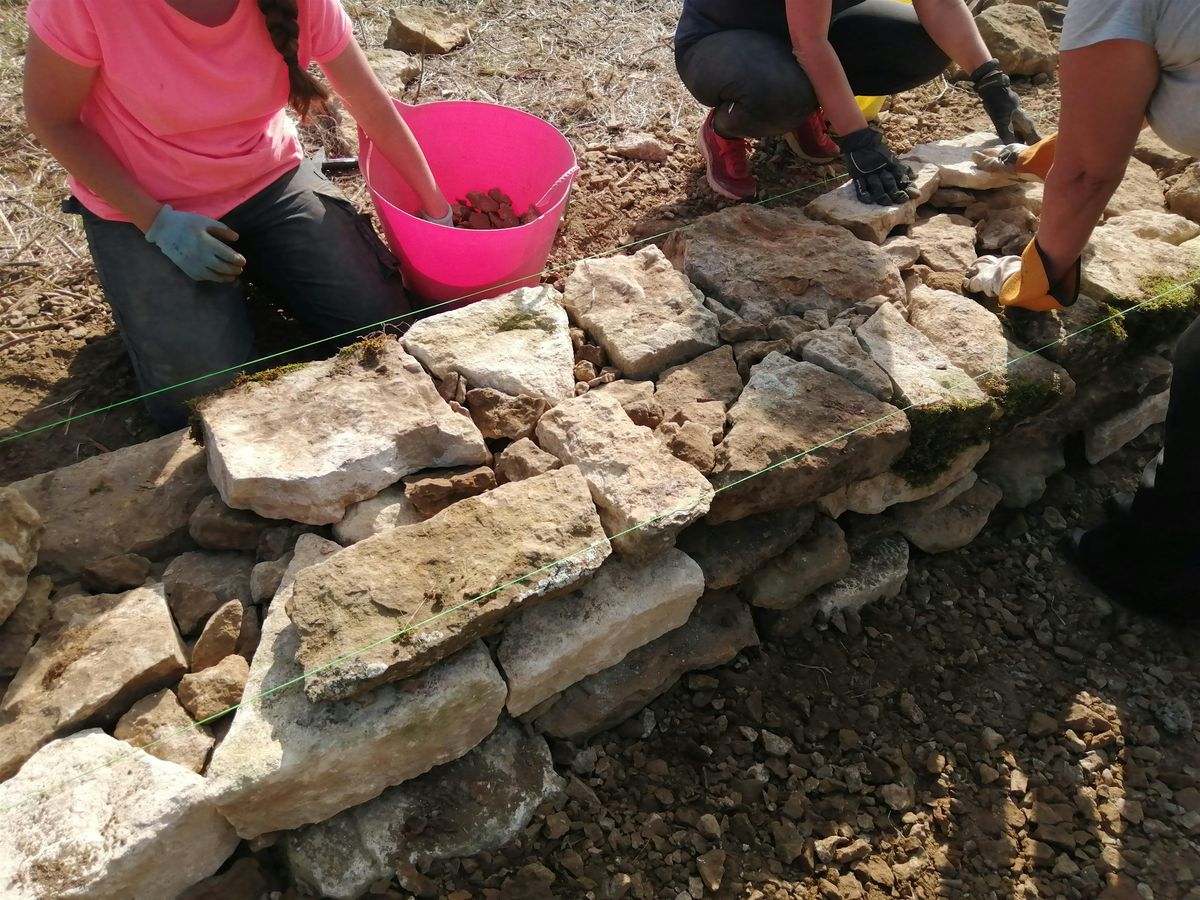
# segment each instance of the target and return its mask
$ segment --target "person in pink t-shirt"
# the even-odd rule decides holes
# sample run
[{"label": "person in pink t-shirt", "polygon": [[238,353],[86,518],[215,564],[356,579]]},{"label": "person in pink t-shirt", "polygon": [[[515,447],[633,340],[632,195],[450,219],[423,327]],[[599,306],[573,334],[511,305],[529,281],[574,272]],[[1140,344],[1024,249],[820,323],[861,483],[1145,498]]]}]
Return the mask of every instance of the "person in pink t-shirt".
[{"label": "person in pink t-shirt", "polygon": [[234,377],[254,356],[254,337],[246,309],[246,281],[268,294],[323,338],[356,332],[409,311],[398,267],[369,224],[303,154],[287,107],[302,115],[331,96],[327,87],[306,70],[315,61],[358,123],[420,198],[426,218],[450,226],[451,212],[417,143],[363,56],[339,0],[30,0],[27,11],[30,29],[25,72],[25,106],[29,128],[69,173],[72,196],[63,209],[81,214],[96,268],[153,418],[166,429],[184,425],[187,399],[207,393]]}]

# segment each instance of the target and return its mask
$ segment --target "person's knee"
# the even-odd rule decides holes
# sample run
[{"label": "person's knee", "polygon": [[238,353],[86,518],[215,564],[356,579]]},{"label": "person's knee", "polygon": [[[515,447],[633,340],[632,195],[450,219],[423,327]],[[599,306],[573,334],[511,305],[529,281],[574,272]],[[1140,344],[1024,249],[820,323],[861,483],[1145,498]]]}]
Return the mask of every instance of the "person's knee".
[{"label": "person's knee", "polygon": [[718,131],[722,122],[727,123],[730,137],[765,138],[781,135],[800,125],[817,107],[818,103],[809,81],[798,68],[795,74],[783,75],[755,84],[746,91],[743,96],[720,114],[718,120]]}]

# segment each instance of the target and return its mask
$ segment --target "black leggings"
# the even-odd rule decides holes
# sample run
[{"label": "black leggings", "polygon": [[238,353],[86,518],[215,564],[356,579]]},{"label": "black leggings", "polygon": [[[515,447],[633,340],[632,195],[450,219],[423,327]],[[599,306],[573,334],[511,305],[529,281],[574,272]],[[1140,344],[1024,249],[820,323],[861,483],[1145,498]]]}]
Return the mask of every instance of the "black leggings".
[{"label": "black leggings", "polygon": [[1176,347],[1171,385],[1171,392],[1161,463],[1148,467],[1135,500],[1134,518],[1145,522],[1152,530],[1172,543],[1178,538],[1185,538],[1187,546],[1200,556],[1200,530],[1195,522],[1200,506],[1200,318],[1185,331]]},{"label": "black leggings", "polygon": [[[798,126],[820,106],[811,82],[794,57],[789,34],[743,29],[720,30],[692,42],[676,52],[676,66],[686,87],[700,103],[718,109],[713,122],[717,132],[726,137],[758,138],[781,135]],[[882,96],[908,90],[931,80],[944,70],[949,61],[920,24],[912,6],[891,0],[861,0],[834,14],[828,36],[856,95]],[[745,0],[754,4],[765,0]]]}]

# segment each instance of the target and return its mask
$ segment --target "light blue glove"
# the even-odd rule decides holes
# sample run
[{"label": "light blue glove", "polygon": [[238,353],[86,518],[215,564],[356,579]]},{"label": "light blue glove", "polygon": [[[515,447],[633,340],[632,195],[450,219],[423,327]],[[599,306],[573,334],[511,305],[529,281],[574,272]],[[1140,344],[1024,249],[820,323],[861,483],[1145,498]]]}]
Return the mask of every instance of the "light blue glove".
[{"label": "light blue glove", "polygon": [[420,212],[420,217],[432,223],[454,228],[454,218],[453,207],[448,205],[447,213],[442,218],[436,218],[423,211]]},{"label": "light blue glove", "polygon": [[245,258],[215,236],[212,231],[230,240],[236,240],[238,235],[219,221],[200,215],[177,211],[164,203],[145,236],[146,240],[158,246],[167,257],[192,279],[200,281],[232,282],[239,276],[246,263]]}]

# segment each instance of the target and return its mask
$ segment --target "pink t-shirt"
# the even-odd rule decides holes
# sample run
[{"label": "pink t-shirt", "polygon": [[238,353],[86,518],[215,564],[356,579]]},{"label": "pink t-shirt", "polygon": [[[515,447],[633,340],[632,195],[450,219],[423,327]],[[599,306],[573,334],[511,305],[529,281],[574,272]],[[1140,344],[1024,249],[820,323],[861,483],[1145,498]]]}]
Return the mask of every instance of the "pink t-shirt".
[{"label": "pink t-shirt", "polygon": [[[303,155],[294,129],[285,112],[288,94],[287,67],[271,41],[256,0],[240,0],[230,19],[215,28],[199,24],[161,0],[30,0],[26,14],[31,28],[51,49],[73,63],[98,69],[92,90],[81,111],[81,121],[100,135],[147,194],[178,209],[219,218],[297,164]],[[349,19],[337,0],[298,0],[300,65],[336,58],[352,39]],[[71,189],[88,209],[104,219],[125,220],[125,216],[72,177]]]}]

